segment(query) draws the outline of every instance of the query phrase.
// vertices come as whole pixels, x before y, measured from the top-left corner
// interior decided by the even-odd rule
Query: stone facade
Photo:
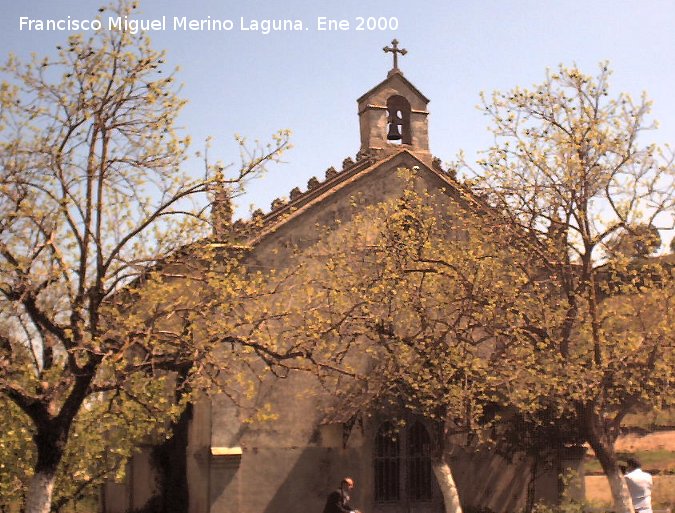
[[[190,513],[264,513],[321,512],[326,495],[338,486],[341,478],[349,474],[356,480],[353,501],[364,513],[434,513],[444,511],[442,497],[432,475],[428,490],[415,498],[411,492],[413,473],[426,472],[413,453],[414,438],[405,431],[400,434],[400,457],[396,465],[398,493],[378,500],[384,492],[374,490],[378,433],[388,416],[384,412],[355,416],[347,410],[341,418],[326,419],[324,408],[331,398],[321,394],[313,376],[293,375],[286,379],[263,384],[256,400],[273,404],[278,420],[253,424],[244,422],[245,415],[226,398],[206,399],[194,405],[187,450]],[[253,248],[247,265],[260,269],[282,269],[293,264],[290,248],[311,248],[323,233],[315,227],[345,226],[360,209],[398,196],[406,183],[395,172],[401,167],[415,170],[415,188],[433,194],[449,213],[473,200],[466,190],[442,169],[429,150],[427,99],[397,70],[357,100],[362,144],[356,160],[346,159],[341,171],[329,167],[323,181],[312,179],[304,193],[297,187],[290,193],[290,202],[275,202],[270,213],[257,213],[258,226],[251,232],[249,243]],[[529,462],[519,458],[509,462],[488,449],[476,450],[459,440],[452,453],[452,469],[465,507],[490,508],[498,513],[522,510],[530,478]],[[119,513],[142,506],[152,493],[152,473],[146,453],[141,453],[131,464],[128,483],[106,487],[107,513]],[[560,490],[557,476],[561,465],[575,466],[579,460],[559,461],[537,477],[532,488],[536,497],[555,500]],[[409,418],[405,430],[413,430],[428,443],[434,443],[434,427],[423,419]],[[395,144],[387,138],[391,130],[401,137]]]

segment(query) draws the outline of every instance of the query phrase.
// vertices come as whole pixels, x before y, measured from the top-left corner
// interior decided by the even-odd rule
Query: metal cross
[[[399,52],[402,56],[407,53],[407,49],[399,49],[398,46],[399,43],[396,38],[391,41],[392,47],[384,47],[383,49],[385,53],[389,52],[393,53],[393,69],[398,71],[398,56]]]

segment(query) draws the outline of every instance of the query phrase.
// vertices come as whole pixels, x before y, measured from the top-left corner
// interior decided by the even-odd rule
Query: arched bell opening
[[[410,104],[407,99],[399,95],[388,97],[387,104],[387,141],[394,144],[405,144],[410,145],[412,142],[410,122],[410,117],[411,109]]]

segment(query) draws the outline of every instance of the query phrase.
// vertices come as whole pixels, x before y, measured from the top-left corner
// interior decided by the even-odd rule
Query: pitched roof
[[[400,162],[400,167],[411,167],[416,166],[437,177],[449,193],[471,203],[475,203],[476,199],[468,189],[459,183],[441,169],[434,166],[430,166],[421,158],[413,152],[405,148],[384,158],[369,157],[359,160],[344,168],[342,172],[337,172],[331,167],[327,173],[327,179],[321,183],[314,178],[309,181],[309,189],[300,195],[298,189],[294,189],[296,196],[283,205],[280,201],[274,209],[262,217],[259,228],[252,233],[248,241],[250,245],[255,245],[269,235],[275,232],[289,222],[300,217],[309,210],[346,187],[375,172],[382,167],[394,165]],[[351,162],[350,158],[344,162]]]
[[[410,81],[406,79],[402,72],[397,71],[387,76],[387,78],[369,90],[356,100],[359,103],[368,96],[375,92],[378,89],[394,78],[392,77],[398,77],[412,90],[422,99],[427,103],[430,101],[427,97],[416,88]]]

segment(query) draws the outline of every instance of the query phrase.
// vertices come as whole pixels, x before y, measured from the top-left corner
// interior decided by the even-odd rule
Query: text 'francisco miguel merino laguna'
[[[304,29],[303,22],[298,19],[247,19],[243,17],[239,18],[238,23],[231,19],[214,19],[210,17],[199,19],[175,16],[169,19],[165,16],[153,19],[136,19],[125,16],[102,19],[76,19],[69,16],[62,19],[35,19],[24,17],[19,17],[19,31],[95,31],[104,29],[113,30],[120,30],[135,34],[141,31],[230,31],[234,30],[259,32],[265,34],[278,31],[298,31]]]

